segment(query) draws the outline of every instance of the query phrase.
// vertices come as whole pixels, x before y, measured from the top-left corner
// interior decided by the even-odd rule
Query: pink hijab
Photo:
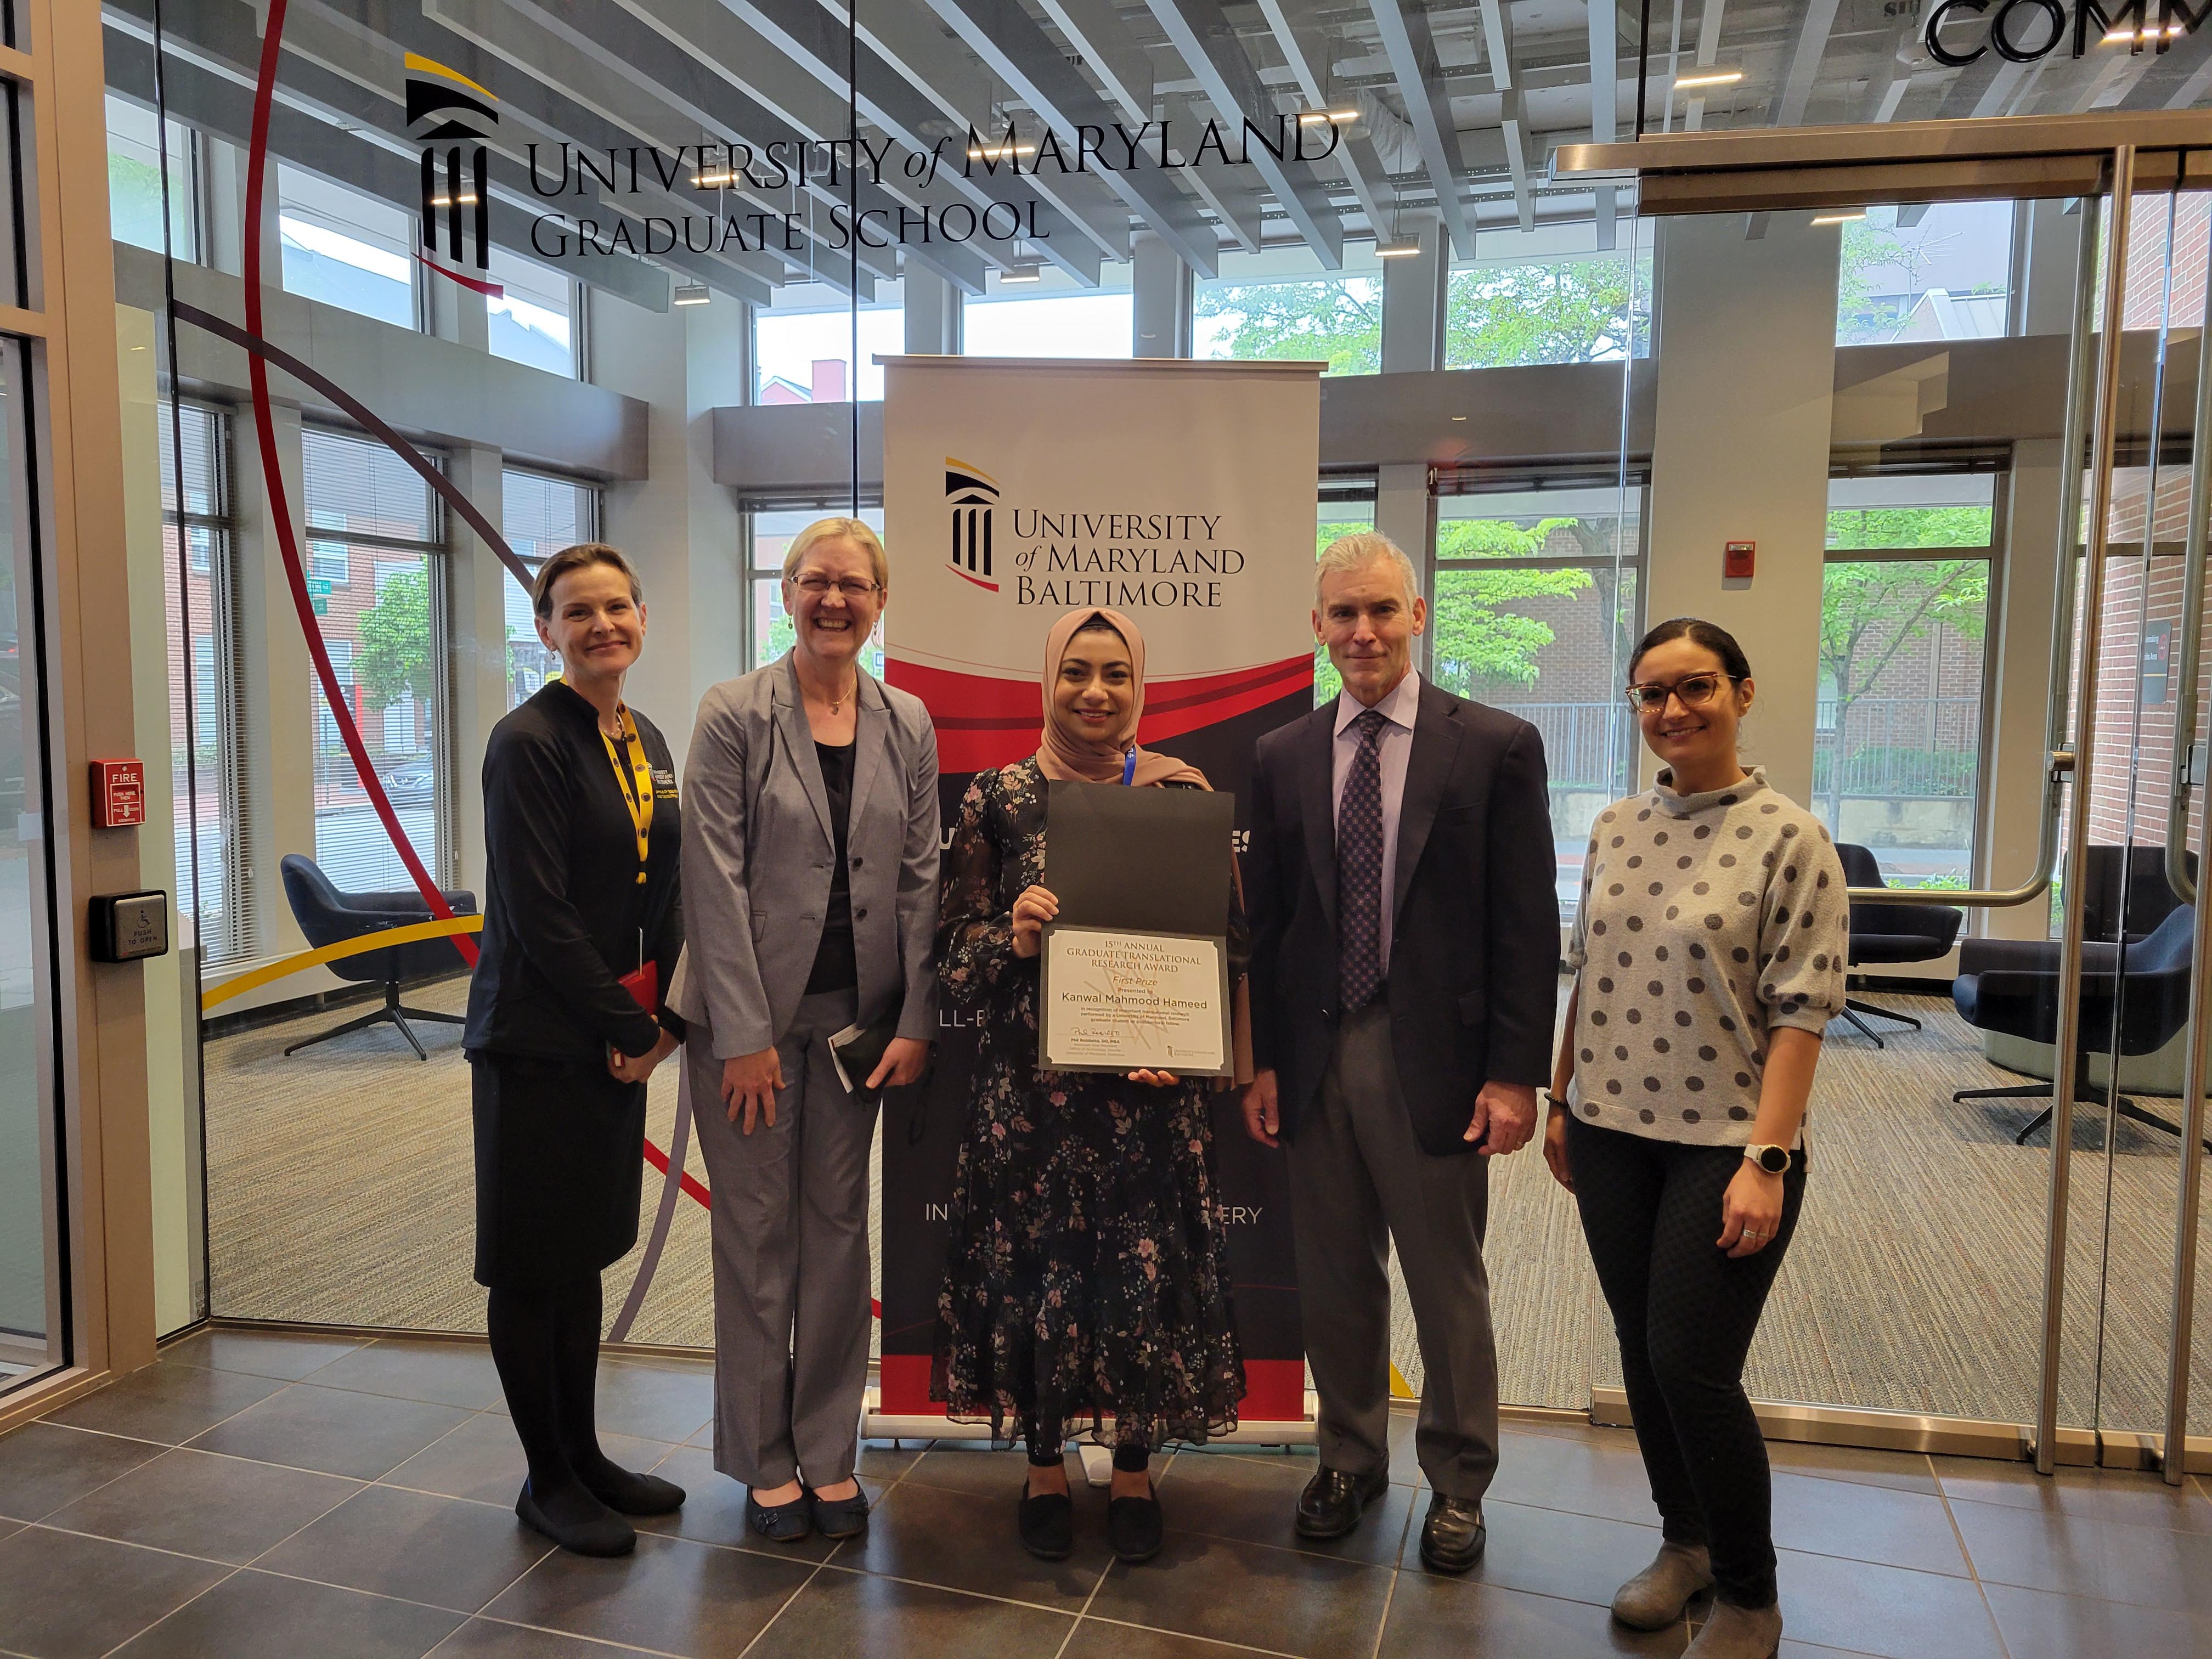
[[[1141,634],[1124,614],[1109,608],[1093,607],[1069,611],[1054,624],[1048,637],[1044,656],[1043,729],[1036,759],[1047,779],[1121,783],[1127,754],[1134,751],[1136,763],[1131,783],[1144,786],[1176,782],[1211,789],[1200,770],[1171,756],[1133,747],[1143,711],[1146,648]],[[1065,732],[1055,721],[1053,694],[1064,654],[1076,635],[1095,618],[1111,625],[1127,644],[1134,691],[1126,722],[1108,744],[1085,743]]]

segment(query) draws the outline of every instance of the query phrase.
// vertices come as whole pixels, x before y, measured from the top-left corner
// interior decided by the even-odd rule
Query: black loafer
[[[1018,1527],[1023,1548],[1036,1559],[1048,1561],[1063,1560],[1072,1554],[1073,1506],[1069,1494],[1048,1492],[1032,1496],[1024,1492],[1018,1504]]]
[[[867,1530],[870,1504],[864,1492],[858,1491],[848,1498],[830,1500],[809,1490],[805,1498],[811,1508],[813,1529],[823,1537],[832,1540],[844,1540],[860,1536]]]
[[[1159,1553],[1164,1541],[1164,1517],[1156,1492],[1144,1498],[1125,1497],[1109,1499],[1108,1528],[1110,1545],[1116,1558],[1124,1564],[1134,1565],[1149,1560]]]
[[[760,1504],[748,1490],[745,1506],[745,1519],[750,1528],[769,1540],[787,1544],[804,1540],[812,1531],[809,1502],[805,1494],[782,1504],[770,1506]]]
[[[672,1513],[680,1509],[687,1498],[684,1488],[655,1475],[617,1468],[612,1479],[602,1481],[585,1480],[586,1486],[609,1508],[624,1516],[651,1516]]]
[[[1424,1564],[1432,1571],[1450,1574],[1464,1573],[1482,1557],[1487,1534],[1479,1503],[1435,1493],[1421,1530],[1419,1553]]]
[[[1294,1527],[1299,1536],[1315,1540],[1341,1538],[1357,1528],[1366,1505],[1386,1493],[1389,1484],[1387,1465],[1364,1474],[1323,1468],[1310,1480],[1298,1497]]]
[[[625,1518],[600,1504],[595,1515],[555,1516],[540,1505],[526,1480],[514,1505],[518,1518],[566,1551],[585,1556],[607,1558],[625,1555],[635,1550],[636,1531]]]

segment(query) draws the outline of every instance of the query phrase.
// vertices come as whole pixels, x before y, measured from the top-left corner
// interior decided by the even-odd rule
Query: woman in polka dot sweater
[[[1544,1145],[1551,1171],[1576,1197],[1594,1263],[1616,1325],[1627,1393],[1665,1539],[1653,1565],[1623,1585],[1613,1605],[1616,1620],[1647,1630],[1677,1622],[1693,1595],[1714,1587],[1714,1611],[1687,1652],[1696,1659],[1771,1659],[1781,1638],[1767,1458],[1741,1377],[1749,1344],[1798,1217],[1806,1178],[1802,1125],[1824,1027],[1844,1006],[1848,910],[1841,866],[1822,824],[1738,760],[1737,728],[1755,695],[1748,664],[1735,640],[1712,623],[1679,617],[1652,628],[1631,660],[1627,693],[1648,746],[1665,764],[1651,790],[1604,810],[1593,829],[1569,960],[1577,975],[1554,1075]]]

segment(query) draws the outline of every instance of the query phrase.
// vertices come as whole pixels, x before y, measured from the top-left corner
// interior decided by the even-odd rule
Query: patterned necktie
[[[1336,840],[1340,945],[1340,985],[1343,1012],[1347,1016],[1365,1006],[1382,981],[1381,931],[1383,834],[1379,750],[1388,716],[1369,708],[1354,719],[1358,744],[1347,775],[1339,809]]]

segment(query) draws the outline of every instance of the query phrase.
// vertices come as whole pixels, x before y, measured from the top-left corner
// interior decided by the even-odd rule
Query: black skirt
[[[647,1089],[611,1077],[602,1062],[556,1062],[482,1051],[471,1055],[477,1203],[476,1281],[486,1286],[540,1286],[597,1273],[629,1253],[638,1239]]]

